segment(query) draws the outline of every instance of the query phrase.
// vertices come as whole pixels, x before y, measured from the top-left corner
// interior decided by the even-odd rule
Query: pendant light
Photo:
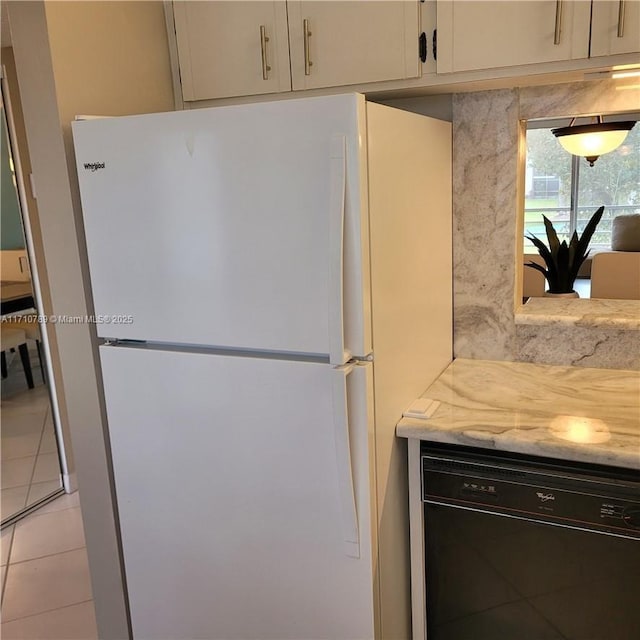
[[[574,125],[577,118],[573,118],[569,126],[555,129],[552,132],[565,150],[574,155],[585,157],[592,167],[599,156],[612,151],[619,147],[624,141],[636,122],[632,121],[625,121],[604,123],[601,116],[597,116],[597,123],[582,125]]]

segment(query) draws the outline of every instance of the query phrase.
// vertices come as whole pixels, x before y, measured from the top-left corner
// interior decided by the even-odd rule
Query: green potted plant
[[[545,215],[543,218],[549,246],[532,234],[524,234],[534,244],[546,264],[546,268],[533,262],[526,263],[525,266],[538,270],[543,274],[549,284],[548,293],[553,294],[573,294],[578,297],[573,288],[579,269],[589,254],[588,246],[595,230],[602,217],[604,210],[603,205],[592,215],[580,238],[575,230],[568,245],[566,240],[560,241],[551,221]]]

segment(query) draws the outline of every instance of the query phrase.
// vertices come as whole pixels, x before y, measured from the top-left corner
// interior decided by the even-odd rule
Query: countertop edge
[[[562,325],[595,328],[609,328],[634,331],[640,330],[640,300],[570,299],[530,298],[526,303],[515,309],[515,324],[521,326]]]
[[[453,361],[421,397],[440,403],[429,418],[421,419],[404,417],[396,424],[396,436],[403,438],[452,444],[640,471],[640,372],[633,371],[584,368],[501,361],[458,359]]]
[[[532,446],[531,442],[520,442],[516,440],[502,441],[489,437],[476,437],[467,431],[463,432],[444,431],[436,429],[430,430],[423,426],[417,426],[406,424],[404,418],[396,427],[396,435],[401,438],[440,443],[466,446],[475,448],[542,457],[551,459],[602,465],[630,470],[640,471],[636,457],[623,452],[604,449],[595,454],[593,450],[584,451],[574,444],[568,443],[564,445],[560,443],[552,445],[538,443]]]

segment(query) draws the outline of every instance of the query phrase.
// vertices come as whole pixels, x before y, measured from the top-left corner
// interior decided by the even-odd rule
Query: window
[[[591,168],[584,158],[569,155],[560,145],[551,131],[551,127],[564,125],[545,123],[545,128],[527,129],[527,159],[525,189],[525,232],[532,233],[546,242],[546,237],[542,215],[546,215],[553,223],[561,239],[570,237],[574,230],[581,233],[586,223],[599,206],[605,205],[605,213],[591,242],[591,251],[609,250],[611,245],[611,229],[612,219],[621,214],[640,213],[640,123],[636,125],[629,133],[624,143],[616,150],[600,157]],[[538,252],[526,238],[524,242],[524,253]],[[630,118],[628,114],[623,119],[637,119],[637,114]]]

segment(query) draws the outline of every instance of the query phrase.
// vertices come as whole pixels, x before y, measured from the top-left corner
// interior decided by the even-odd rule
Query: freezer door
[[[360,221],[366,198],[364,159],[364,97],[348,95],[75,122],[73,128],[92,287],[96,314],[106,317],[98,326],[98,336],[271,351],[331,354],[335,364],[345,361],[344,349],[368,354],[371,345],[363,345],[363,268],[369,257],[361,254],[360,241],[367,232]],[[348,320],[351,347],[344,347],[342,304],[347,295],[352,300]]]
[[[356,403],[346,403],[346,390],[353,383],[365,391],[368,376],[315,363],[212,355],[103,345],[100,349],[127,585],[134,638],[148,640],[172,638],[234,639],[373,638],[374,595],[371,542],[368,439],[372,436],[370,405],[364,392]]]

